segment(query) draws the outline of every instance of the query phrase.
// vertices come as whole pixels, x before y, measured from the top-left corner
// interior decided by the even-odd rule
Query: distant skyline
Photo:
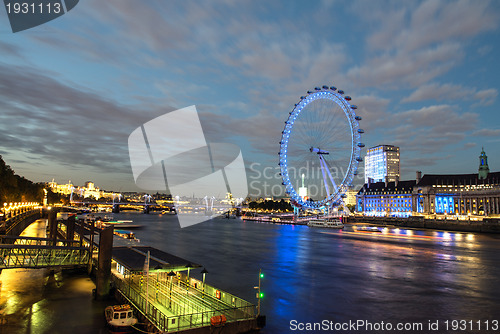
[[[236,1],[194,1],[84,0],[68,13],[43,25],[12,34],[5,10],[0,11],[0,155],[19,174],[36,182],[56,180],[81,185],[90,180],[102,189],[118,191],[143,191],[134,185],[126,141],[132,131],[146,122],[175,109],[196,105],[208,142],[232,142],[240,147],[246,164],[251,193],[264,188],[258,171],[275,171],[278,161],[279,141],[288,113],[306,91],[325,84],[342,88],[358,107],[366,148],[384,144],[399,146],[401,157],[401,180],[414,179],[417,169],[426,174],[476,173],[481,147],[485,149],[491,171],[500,171],[500,104],[497,97],[500,86],[500,2],[496,1]],[[363,182],[363,166],[361,162],[358,184]],[[269,185],[279,185],[281,181],[273,177]]]

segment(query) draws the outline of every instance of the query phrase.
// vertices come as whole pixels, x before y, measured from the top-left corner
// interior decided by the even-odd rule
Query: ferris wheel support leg
[[[322,155],[319,155],[320,164],[323,177],[324,184],[327,192],[327,197],[331,196],[330,195],[329,187],[328,184],[327,180],[326,171],[328,171],[326,163],[323,158]]]
[[[338,192],[338,188],[334,180],[330,171],[330,167],[324,158],[321,157],[320,156],[320,160],[322,158],[323,160],[323,162],[326,168],[325,168],[328,174],[330,180],[334,188],[336,193]]]

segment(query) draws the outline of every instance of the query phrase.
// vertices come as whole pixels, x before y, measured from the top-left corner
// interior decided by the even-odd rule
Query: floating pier
[[[265,323],[265,318],[258,316],[254,305],[238,297],[209,285],[204,282],[190,276],[190,270],[202,267],[201,266],[155,248],[143,246],[113,247],[112,280],[117,292],[118,298],[129,303],[140,313],[139,318],[148,323],[147,330],[162,333],[173,333],[182,331],[184,333],[211,333],[214,327],[224,327],[224,333],[243,333],[260,329]]]

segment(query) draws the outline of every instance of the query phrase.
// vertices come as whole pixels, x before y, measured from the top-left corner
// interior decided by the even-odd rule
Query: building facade
[[[400,176],[400,156],[399,147],[391,145],[380,145],[368,149],[365,159],[365,183],[390,182],[395,182],[399,180]]]
[[[356,211],[368,216],[377,216],[379,217],[386,216],[407,217],[412,215],[413,211],[413,192],[416,181],[401,181],[397,182],[384,182],[368,183],[363,186],[356,196],[357,202]]]
[[[66,195],[71,195],[73,194],[81,196],[84,198],[89,198],[91,197],[97,200],[101,198],[114,198],[120,196],[120,193],[108,192],[101,190],[91,181],[87,181],[84,187],[78,186],[73,185],[71,181],[66,184],[58,184],[53,180],[47,184],[53,193],[60,193]]]
[[[443,175],[426,174],[421,179],[418,171],[416,180],[395,182],[366,183],[356,196],[357,202],[355,210],[369,216],[400,216],[423,215],[471,215],[488,216],[500,214],[500,172],[488,173],[483,179],[477,174]]]
[[[344,204],[349,205],[356,205],[356,196],[358,192],[355,190],[350,188],[350,189],[347,190],[345,194],[345,198],[343,198],[343,200]]]
[[[414,198],[417,203],[416,207],[417,211],[426,214],[476,215],[485,216],[500,214],[500,172],[488,173],[485,178],[480,178],[479,174],[445,175],[424,175],[422,179],[414,189]]]

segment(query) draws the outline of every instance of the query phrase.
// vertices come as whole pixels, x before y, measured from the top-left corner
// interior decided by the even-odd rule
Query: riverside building
[[[500,214],[500,172],[489,173],[486,153],[482,150],[479,160],[479,166],[478,173],[472,174],[427,174],[422,177],[422,173],[417,171],[415,180],[387,182],[367,182],[360,190],[356,196],[356,211],[368,216],[389,216],[406,217],[414,215],[467,215],[494,216]]]
[[[384,181],[395,182],[400,179],[400,158],[399,147],[391,145],[380,145],[368,149],[365,159],[365,183],[386,182]]]

